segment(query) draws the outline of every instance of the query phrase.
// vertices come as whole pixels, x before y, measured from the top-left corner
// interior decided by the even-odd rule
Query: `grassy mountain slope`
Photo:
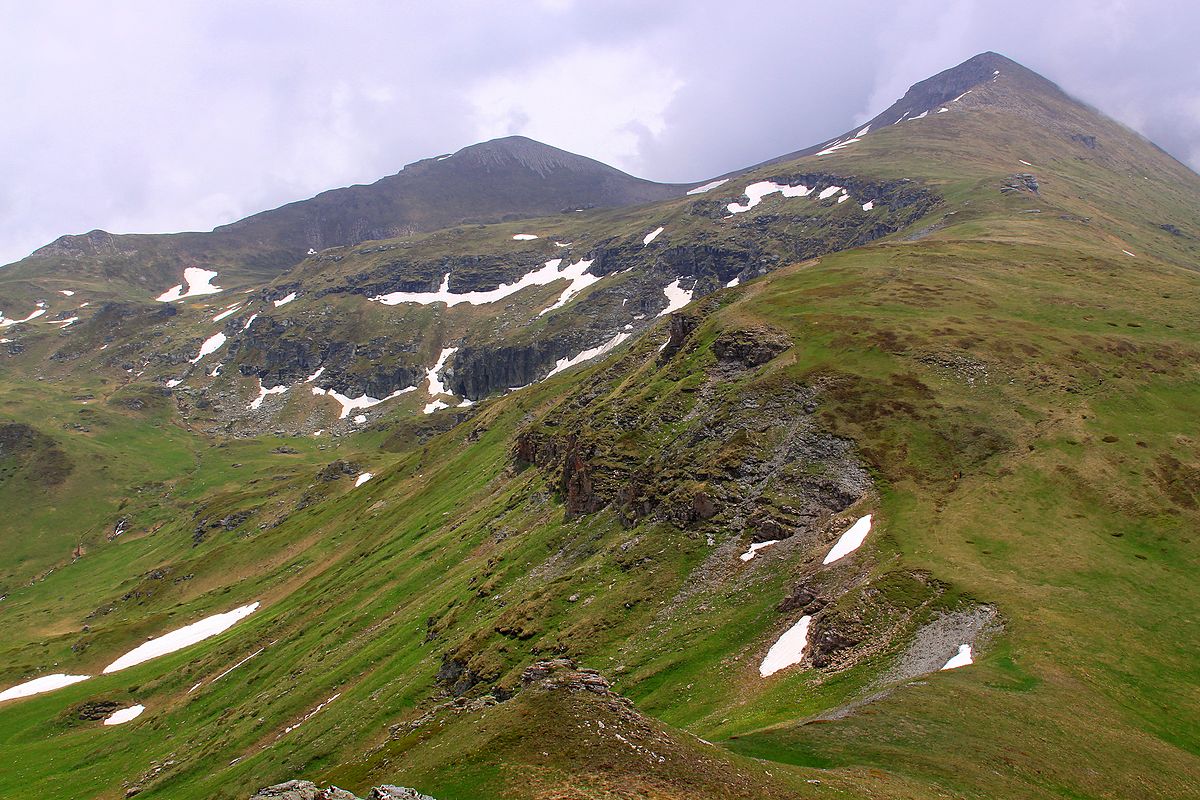
[[[700,299],[604,359],[464,409],[425,416],[405,397],[349,436],[225,438],[178,411],[167,392],[99,363],[89,384],[75,371],[37,382],[38,364],[61,344],[36,335],[0,368],[13,422],[32,426],[75,466],[63,483],[21,495],[32,515],[91,498],[97,534],[121,494],[129,532],[68,558],[74,538],[58,532],[56,568],[31,575],[10,562],[0,613],[9,634],[0,648],[6,686],[45,670],[93,674],[146,637],[258,599],[262,609],[215,639],[130,669],[0,707],[0,744],[18,766],[0,773],[0,795],[119,797],[243,797],[265,784],[300,775],[361,791],[378,782],[407,783],[437,797],[1194,797],[1200,784],[1195,595],[1200,499],[1198,280],[1192,257],[1200,191],[1196,176],[1117,124],[1004,70],[947,112],[885,128],[831,154],[766,166],[703,197],[614,214],[544,221],[564,236],[609,221],[631,237],[671,219],[675,236],[707,236],[707,223],[686,223],[688,204],[733,202],[750,181],[816,173],[866,180],[911,179],[939,195],[940,205],[899,232],[869,244],[796,262]],[[769,646],[804,613],[813,616],[805,661],[764,679],[757,670]],[[810,200],[775,196],[725,222],[733,235],[767,231]],[[532,663],[566,657],[602,673],[612,689],[578,688],[578,676],[523,679]],[[79,718],[83,702],[145,703],[145,715],[117,729]],[[862,549],[829,566],[820,563],[838,534],[865,512],[876,522]],[[451,312],[396,308],[393,319],[441,332]],[[39,476],[27,457],[0,474],[0,493]],[[964,637],[974,642],[974,665],[936,671]],[[480,231],[473,248],[512,246],[510,227]],[[2,532],[7,542],[45,532],[14,518]],[[782,539],[743,562],[750,542]],[[90,431],[69,428],[87,407]],[[1036,174],[1037,193],[1014,174]]]

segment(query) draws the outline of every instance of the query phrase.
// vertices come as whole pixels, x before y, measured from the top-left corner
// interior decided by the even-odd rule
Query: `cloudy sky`
[[[691,182],[806,146],[873,115],[901,95],[910,84],[989,48],[1012,57],[1145,134],[1192,167],[1200,167],[1200,60],[1194,51],[1200,13],[1192,0],[1058,0],[842,2],[788,0],[736,3],[701,0],[582,0],[422,2],[333,0],[78,2],[0,0],[0,263],[7,263],[64,233],[201,230],[332,187],[375,180],[410,162],[496,136],[519,133],[602,160],[643,177]]]

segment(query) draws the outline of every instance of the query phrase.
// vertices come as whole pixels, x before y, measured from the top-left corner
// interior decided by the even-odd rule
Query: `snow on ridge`
[[[415,303],[425,305],[441,302],[451,307],[460,303],[483,305],[497,302],[528,287],[544,285],[560,279],[579,280],[591,265],[592,261],[581,261],[559,270],[564,259],[556,258],[545,262],[543,266],[530,271],[511,284],[502,284],[495,289],[452,294],[449,289],[449,272],[445,275],[438,290],[431,292],[395,292],[370,298],[385,305],[396,305],[404,303]],[[592,275],[592,282],[599,279]]]
[[[646,235],[643,239],[643,246],[649,245],[656,237],[664,231],[664,227],[660,226]]]
[[[187,267],[184,271],[184,283],[176,285],[156,298],[160,302],[172,302],[190,297],[215,294],[224,290],[220,287],[212,284],[212,280],[217,277],[218,272],[197,267]],[[185,284],[188,291],[183,291]]]
[[[740,559],[744,562],[748,562],[754,558],[759,550],[763,549],[777,543],[780,540],[770,540],[765,542],[751,543],[748,550],[740,555]]]
[[[226,335],[222,332],[218,332],[203,342],[196,357],[190,360],[190,363],[195,364],[224,345],[227,340]]]
[[[573,357],[557,359],[555,367],[544,377],[548,378],[560,372],[609,352],[630,337],[630,333],[620,332],[599,346],[584,350]]]
[[[695,195],[705,193],[726,183],[730,179],[726,178],[718,179],[692,189],[687,192],[686,195]]]
[[[675,279],[672,283],[664,287],[663,292],[668,301],[668,306],[658,313],[659,317],[669,314],[686,306],[691,300],[695,289],[684,290],[680,288],[680,284],[682,277]]]
[[[0,693],[0,702],[8,700],[26,697],[58,689],[91,678],[87,675],[69,675],[61,673],[56,673],[36,678],[11,687]]]
[[[869,514],[857,520],[847,531],[845,531],[824,559],[823,564],[827,565],[833,563],[859,548],[864,541],[872,526],[872,515]]]
[[[744,193],[748,200],[747,204],[735,203],[728,203],[727,208],[731,214],[743,213],[749,211],[760,203],[764,197],[775,192],[779,192],[785,197],[803,197],[811,193],[812,189],[802,185],[794,187],[784,184],[778,184],[771,181],[760,181],[746,186]]]
[[[125,654],[103,669],[104,674],[112,673],[179,650],[223,632],[258,609],[260,603],[256,601],[250,604],[222,613],[210,616],[188,625],[147,641]]]
[[[960,645],[956,654],[948,660],[944,666],[939,669],[943,670],[953,669],[968,665],[973,664],[972,651],[970,645],[965,643]]]
[[[282,384],[274,387],[268,388],[264,386],[260,377],[259,382],[259,394],[248,406],[249,409],[256,409],[260,408],[264,400],[269,395],[286,393],[290,387]]]
[[[280,299],[272,301],[275,308],[281,307],[291,302],[297,298],[297,293],[294,291]]]
[[[808,629],[812,619],[811,615],[805,615],[778,639],[765,656],[759,668],[760,676],[767,677],[781,670],[800,662],[807,644]]]
[[[103,721],[103,725],[108,726],[123,724],[136,718],[142,714],[145,709],[144,705],[138,704],[126,708],[115,711]]]

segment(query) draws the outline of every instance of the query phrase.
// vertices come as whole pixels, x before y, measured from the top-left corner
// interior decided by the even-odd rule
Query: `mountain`
[[[870,127],[652,202],[448,227],[324,248],[256,281],[239,265],[209,264],[218,292],[154,301],[183,275],[158,274],[151,289],[24,268],[31,294],[0,323],[0,504],[17,512],[0,519],[0,739],[15,766],[0,773],[0,796],[243,798],[274,784],[263,796],[314,797],[396,783],[437,798],[1193,797],[1200,778],[1196,573],[1200,563],[1199,320],[1200,178],[1149,142],[1001,55],[983,54],[914,87]]]
[[[89,282],[118,291],[151,292],[178,283],[184,267],[195,266],[218,271],[236,286],[267,280],[297,263],[310,251],[433,230],[457,224],[497,222],[575,210],[646,203],[682,194],[686,187],[641,180],[604,164],[517,135],[469,146],[453,154],[424,159],[370,185],[336,189],[202,233],[116,235],[101,231],[61,237],[4,270],[0,288],[9,302],[38,287],[26,286],[28,282],[46,278],[79,286]]]

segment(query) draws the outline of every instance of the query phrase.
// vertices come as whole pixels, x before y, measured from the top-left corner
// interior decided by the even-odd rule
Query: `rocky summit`
[[[827,121],[843,134],[696,184],[658,184],[523,137],[506,137],[420,160],[370,185],[339,188],[202,233],[66,235],[0,271],[0,508],[0,742],[0,797],[340,800],[399,798],[1036,798],[1194,797],[1200,783],[1196,569],[1200,553],[1200,177],[1149,142],[1011,59],[986,52],[918,83],[866,124]]]

